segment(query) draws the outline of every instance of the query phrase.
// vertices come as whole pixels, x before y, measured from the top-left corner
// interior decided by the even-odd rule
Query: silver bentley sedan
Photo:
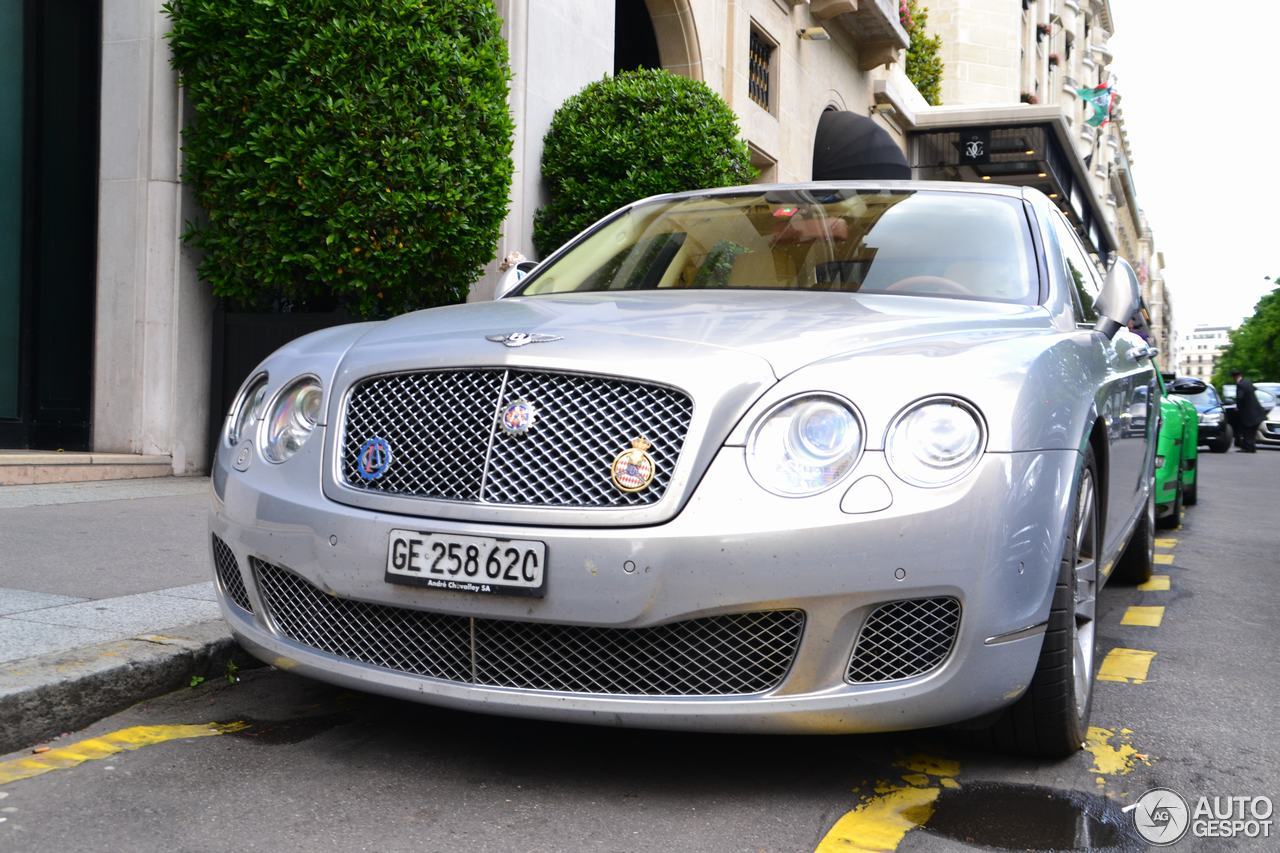
[[[370,692],[491,713],[642,727],[797,733],[875,732],[953,724],[989,731],[991,745],[1033,755],[1067,755],[1084,741],[1096,662],[1096,595],[1109,577],[1138,582],[1150,576],[1153,550],[1154,351],[1124,327],[1139,305],[1138,279],[1122,259],[1101,271],[1058,208],[1037,191],[950,183],[858,182],[737,187],[639,200],[602,220],[488,302],[440,308],[310,334],[276,351],[248,377],[227,417],[213,469],[212,556],[224,615],[241,644],[262,660],[297,673]]]

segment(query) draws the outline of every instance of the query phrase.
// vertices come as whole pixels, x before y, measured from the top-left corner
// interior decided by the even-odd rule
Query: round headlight
[[[807,395],[785,401],[768,411],[753,428],[747,444],[747,465],[752,478],[766,490],[785,497],[805,496],[819,493],[834,485],[854,468],[863,446],[863,429],[859,416],[850,404],[840,398],[829,395]]]
[[[985,432],[979,413],[969,404],[954,398],[932,398],[917,403],[900,413],[891,424],[886,442],[886,455],[889,466],[898,477],[909,483],[924,487],[939,487],[956,482],[975,466],[984,450]]]
[[[269,416],[263,450],[265,457],[272,462],[283,462],[299,450],[313,431],[321,416],[322,390],[320,385],[314,378],[304,377],[291,384],[276,399]]]
[[[263,414],[268,378],[265,374],[258,377],[244,389],[233,405],[226,435],[228,446],[235,446],[241,439],[249,436],[253,425]]]

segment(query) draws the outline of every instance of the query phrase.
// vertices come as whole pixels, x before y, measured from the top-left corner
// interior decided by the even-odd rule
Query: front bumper
[[[251,653],[281,668],[349,687],[419,701],[502,714],[648,727],[780,732],[868,732],[918,728],[972,719],[1007,705],[1024,692],[1035,669],[1062,549],[1068,497],[1080,457],[1074,450],[990,455],[962,483],[933,491],[910,487],[893,478],[879,453],[868,452],[851,481],[874,475],[890,485],[894,502],[884,510],[850,515],[840,509],[846,486],[806,499],[778,499],[757,487],[745,471],[742,447],[722,448],[682,512],[666,524],[637,528],[518,527],[432,519],[352,508],[323,498],[318,482],[298,473],[306,463],[306,450],[286,466],[257,466],[244,473],[227,470],[226,452],[219,454],[211,532],[228,545],[243,576],[252,615],[229,601],[221,583],[223,611],[234,634]],[[805,613],[804,631],[786,676],[771,690],[751,695],[643,696],[496,687],[417,675],[318,651],[283,634],[249,567],[249,556],[288,570],[339,599],[460,617],[610,628],[641,628],[726,614],[795,608]],[[540,540],[548,544],[547,591],[542,599],[490,596],[388,584],[383,579],[390,529],[404,527],[450,533]],[[888,601],[949,596],[960,602],[961,618],[950,653],[938,667],[917,677],[862,685],[845,681],[852,650],[866,617]],[[696,656],[678,665],[698,666]]]
[[[1198,426],[1198,446],[1204,446],[1213,445],[1219,443],[1225,437],[1230,434],[1230,428],[1225,420],[1217,423],[1210,423],[1200,422]]]
[[[1280,445],[1280,421],[1272,420],[1267,420],[1262,423],[1258,429],[1257,436],[1257,440],[1259,444],[1275,445]]]

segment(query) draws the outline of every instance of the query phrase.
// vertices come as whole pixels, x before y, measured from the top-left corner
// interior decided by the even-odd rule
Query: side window
[[[1060,249],[1064,273],[1067,279],[1073,283],[1081,313],[1081,322],[1093,322],[1098,319],[1094,304],[1100,289],[1093,263],[1084,252],[1071,228],[1062,220],[1061,216],[1054,214],[1051,220],[1056,239]]]

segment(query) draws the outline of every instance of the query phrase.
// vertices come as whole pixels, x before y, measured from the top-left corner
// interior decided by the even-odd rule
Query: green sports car
[[[1158,435],[1154,477],[1157,526],[1164,528],[1174,528],[1180,525],[1183,506],[1195,505],[1197,497],[1198,412],[1192,402],[1180,394],[1169,394],[1168,387],[1175,375],[1161,374],[1160,388],[1161,398],[1161,420]],[[1197,390],[1185,379],[1180,381],[1179,392],[1193,394],[1203,390],[1203,383]]]

